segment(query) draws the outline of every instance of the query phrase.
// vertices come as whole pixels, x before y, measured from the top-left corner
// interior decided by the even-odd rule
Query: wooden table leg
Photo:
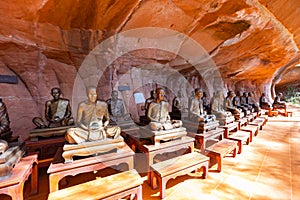
[[[61,179],[59,175],[55,174],[50,174],[49,177],[49,191],[50,193],[55,191],[59,190],[59,183],[60,179]]]
[[[33,195],[31,194],[36,194],[38,191],[38,165],[39,164],[35,163],[34,162],[31,176],[31,190],[30,194]]]

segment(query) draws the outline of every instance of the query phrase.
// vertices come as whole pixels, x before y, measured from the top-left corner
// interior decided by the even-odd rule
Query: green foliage
[[[286,102],[298,105],[300,105],[300,93],[299,88],[293,87],[288,87],[287,90],[287,94],[285,100],[286,98]]]

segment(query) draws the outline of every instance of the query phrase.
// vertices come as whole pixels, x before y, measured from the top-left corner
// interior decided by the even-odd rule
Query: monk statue
[[[228,111],[225,110],[224,97],[223,92],[219,90],[216,93],[212,99],[211,106],[211,110],[212,114],[216,116],[217,119],[222,119],[227,117],[231,117],[232,115],[232,113]]]
[[[204,111],[206,111],[208,113],[212,112],[211,111],[211,107],[209,99],[207,96],[206,92],[203,92],[203,95],[201,99],[203,103],[203,107]]]
[[[247,114],[248,107],[245,106],[241,104],[241,93],[239,90],[236,94],[236,96],[234,96],[233,101],[233,105],[239,109],[241,109],[243,112],[245,117]]]
[[[12,132],[10,126],[10,122],[6,106],[0,97],[0,139],[7,139],[12,137]]]
[[[147,116],[151,122],[149,124],[150,129],[155,131],[164,130],[168,130],[181,127],[182,125],[182,121],[178,120],[172,120],[170,119],[169,110],[169,103],[164,100],[165,92],[163,88],[157,88],[156,91],[157,96],[155,100],[149,105],[148,114]]]
[[[130,116],[127,112],[126,114],[125,111],[124,105],[122,100],[118,98],[118,91],[114,90],[113,90],[111,94],[111,98],[106,101],[108,106],[108,111],[110,115],[110,119],[111,123],[115,124],[119,121],[126,121],[131,120]]]
[[[267,109],[268,111],[271,107],[270,103],[269,103],[265,94],[266,93],[262,93],[262,94],[259,101],[260,107],[263,109]]]
[[[77,127],[73,128],[69,128],[65,136],[66,140],[71,144],[77,143],[78,144],[89,141],[105,140],[106,138],[110,138],[117,139],[120,135],[121,129],[116,126],[108,126],[109,122],[109,115],[107,106],[106,102],[97,100],[97,96],[96,87],[87,87],[87,95],[88,99],[80,103],[78,107],[76,125]]]
[[[257,112],[261,109],[259,109],[259,105],[258,102],[255,101],[253,97],[253,93],[252,92],[248,92],[248,95],[246,101],[247,99],[247,104],[250,105],[251,105],[255,112]]]
[[[286,109],[286,104],[283,100],[282,102],[281,99],[283,95],[280,91],[280,93],[278,93],[274,100],[273,105],[272,104],[273,108],[277,108],[281,109],[279,108]]]
[[[183,91],[179,90],[177,96],[175,96],[172,102],[172,110],[171,114],[172,119],[175,119],[180,120],[181,118],[182,113],[184,110],[184,103],[182,98],[183,98],[182,92]]]
[[[230,111],[232,114],[236,114],[236,115],[241,113],[241,110],[238,108],[233,104],[233,100],[235,96],[235,93],[233,91],[229,91],[227,96],[225,102],[226,111]]]
[[[254,110],[253,109],[252,105],[248,104],[247,100],[248,98],[248,92],[243,92],[243,94],[244,95],[240,96],[240,104],[246,108],[246,109],[252,111],[250,110]]]
[[[148,114],[149,105],[154,101],[155,101],[157,96],[155,90],[152,90],[150,93],[150,97],[145,100],[145,104],[144,106],[145,112],[146,117]]]
[[[183,91],[179,90],[177,96],[175,97],[174,98],[172,102],[172,112],[175,113],[181,113],[183,111],[184,105],[182,97],[183,97],[182,92]]]
[[[189,110],[189,120],[197,122],[202,122],[206,123],[211,121],[215,121],[215,119],[216,119],[214,115],[207,115],[206,111],[204,111],[202,99],[203,93],[201,89],[200,88],[196,88],[195,91],[195,97],[192,99],[191,100]]]
[[[51,90],[51,94],[54,98],[51,100],[46,101],[45,106],[45,115],[46,121],[39,117],[36,117],[32,120],[35,125],[39,128],[44,128],[51,127],[49,128],[64,126],[69,126],[74,124],[74,119],[73,119],[69,100],[59,97],[61,96],[61,92],[60,88],[52,88]]]

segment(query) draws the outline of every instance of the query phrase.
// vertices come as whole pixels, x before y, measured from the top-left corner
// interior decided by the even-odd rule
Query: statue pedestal
[[[217,119],[219,122],[219,124],[223,126],[228,124],[234,122],[235,120],[234,116],[230,116],[230,117],[221,118],[217,118]]]
[[[187,128],[189,132],[202,133],[212,130],[216,129],[219,125],[219,121],[217,120],[205,123],[203,122],[196,122],[190,121],[185,119],[184,121],[183,119],[183,125]]]
[[[74,126],[62,126],[62,127],[44,128],[41,129],[37,128],[30,131],[29,137],[32,138],[32,141],[36,140],[37,137],[46,137],[44,138],[51,137],[60,136],[64,136],[68,129],[71,128],[76,127]]]
[[[69,163],[73,162],[73,156],[86,156],[95,155],[108,152],[121,148],[125,145],[124,138],[120,137],[116,139],[112,139],[106,138],[108,139],[98,141],[86,142],[78,144],[65,144],[63,148],[62,158],[63,157],[65,161],[65,163]]]
[[[141,127],[140,130],[141,138],[146,138],[150,139],[152,144],[157,145],[159,145],[161,141],[166,141],[178,139],[182,138],[182,137],[187,135],[187,133],[186,128],[182,127],[169,130],[154,131],[149,129],[146,127]]]

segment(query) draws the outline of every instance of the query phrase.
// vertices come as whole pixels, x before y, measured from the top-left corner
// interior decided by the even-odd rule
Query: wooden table
[[[191,137],[185,136],[180,139],[175,140],[162,143],[158,145],[154,145],[150,144],[148,140],[145,140],[139,137],[139,132],[134,132],[136,133],[127,134],[125,138],[126,138],[125,141],[127,141],[129,146],[136,152],[139,151],[145,154],[146,155],[147,171],[150,172],[150,166],[155,163],[154,162],[154,157],[157,155],[166,153],[173,152],[183,149],[187,149],[186,153],[193,152],[194,150],[194,143],[195,139]],[[148,183],[150,183],[150,177],[149,173],[148,174]]]
[[[37,160],[38,155],[37,154],[33,154],[22,158],[21,159],[15,166],[12,171],[12,175],[8,178],[0,181],[0,193],[10,195],[12,198],[12,200],[22,200],[23,198],[23,189],[25,181],[28,179],[29,175],[31,175],[31,190],[30,194],[33,194],[37,193],[38,183],[38,166],[37,168],[38,158]]]
[[[215,130],[211,130],[200,134],[198,133],[188,132],[188,136],[195,138],[196,148],[198,148],[200,149],[202,154],[206,153],[205,152],[205,149],[209,146],[211,146],[208,144],[211,140],[213,145],[215,142],[223,139],[223,135],[224,131],[222,128],[216,128]]]
[[[53,161],[48,169],[47,173],[49,174],[49,182],[50,192],[53,192],[59,190],[59,181],[63,178],[67,176],[74,176],[78,174],[95,171],[98,170],[103,169],[110,166],[118,165],[122,163],[126,163],[129,170],[133,169],[134,161],[134,152],[126,145],[123,147],[118,149],[117,152],[107,153],[102,155],[79,159],[75,160],[71,163],[64,164],[64,160],[62,157],[62,148],[59,148],[55,156]]]
[[[41,167],[48,167],[51,163],[58,149],[58,148],[63,147],[63,146],[66,142],[65,137],[63,136],[58,136],[60,137],[39,138],[29,138],[25,141],[26,151],[28,153],[32,153],[36,152],[40,155],[38,155],[39,162],[38,166]]]

